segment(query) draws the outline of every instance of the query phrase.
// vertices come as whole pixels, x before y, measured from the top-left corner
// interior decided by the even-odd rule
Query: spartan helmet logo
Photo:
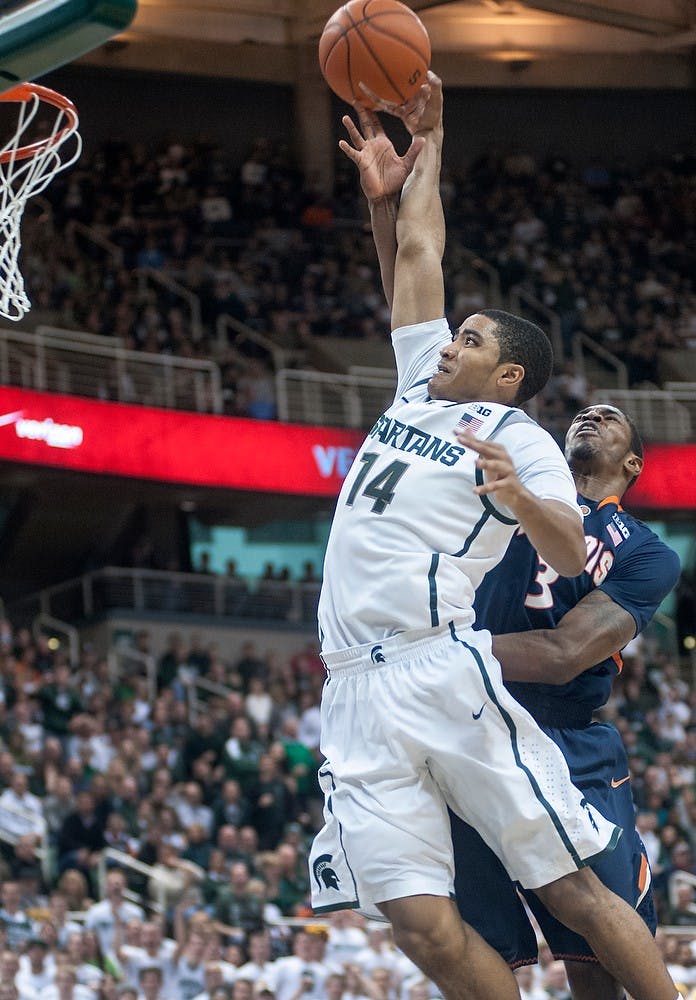
[[[379,644],[373,647],[370,654],[371,658],[374,663],[384,663],[386,662],[384,654],[382,652],[382,646]]]
[[[333,856],[325,854],[318,857],[313,864],[313,873],[319,889],[326,888],[339,889],[339,880],[337,874],[330,865]]]

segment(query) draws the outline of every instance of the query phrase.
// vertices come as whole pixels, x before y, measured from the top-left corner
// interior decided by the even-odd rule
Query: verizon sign
[[[83,439],[83,429],[79,426],[73,426],[66,424],[55,423],[50,417],[41,421],[37,420],[19,419],[14,426],[17,437],[43,441],[51,448],[75,448],[81,446]]]
[[[186,413],[0,387],[0,460],[58,467],[78,471],[171,482],[303,495],[336,496],[363,436],[360,432]]]

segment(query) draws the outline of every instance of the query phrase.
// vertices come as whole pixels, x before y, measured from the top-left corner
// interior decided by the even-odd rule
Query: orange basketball
[[[431,48],[427,31],[418,16],[399,0],[351,0],[334,13],[325,26],[319,42],[319,61],[322,73],[331,89],[348,104],[357,101],[367,107],[374,108],[375,104],[359,87],[361,82],[380,99],[388,103],[402,104],[414,95],[425,81],[431,58]]]

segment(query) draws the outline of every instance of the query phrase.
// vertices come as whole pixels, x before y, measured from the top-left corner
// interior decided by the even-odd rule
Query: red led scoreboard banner
[[[159,481],[303,495],[334,496],[338,492],[363,437],[361,432],[179,412],[0,387],[0,460]],[[696,509],[696,444],[646,445],[645,470],[628,495],[627,507],[640,509]]]
[[[628,510],[634,508],[679,509],[696,509],[696,444],[685,444],[650,444],[645,446],[644,468],[638,480],[625,497]]]
[[[88,400],[80,398],[1,387],[0,392],[0,460],[56,467],[78,471],[205,486],[305,495],[336,496],[363,436],[361,432],[191,413]]]

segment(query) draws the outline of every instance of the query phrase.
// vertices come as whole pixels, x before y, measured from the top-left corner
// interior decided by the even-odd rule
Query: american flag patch
[[[623,537],[617,529],[611,524],[607,524],[606,527],[609,534],[615,545],[618,546],[624,540]]]
[[[458,430],[467,430],[475,433],[483,426],[484,422],[483,420],[469,413],[464,413],[460,419],[455,429]]]

